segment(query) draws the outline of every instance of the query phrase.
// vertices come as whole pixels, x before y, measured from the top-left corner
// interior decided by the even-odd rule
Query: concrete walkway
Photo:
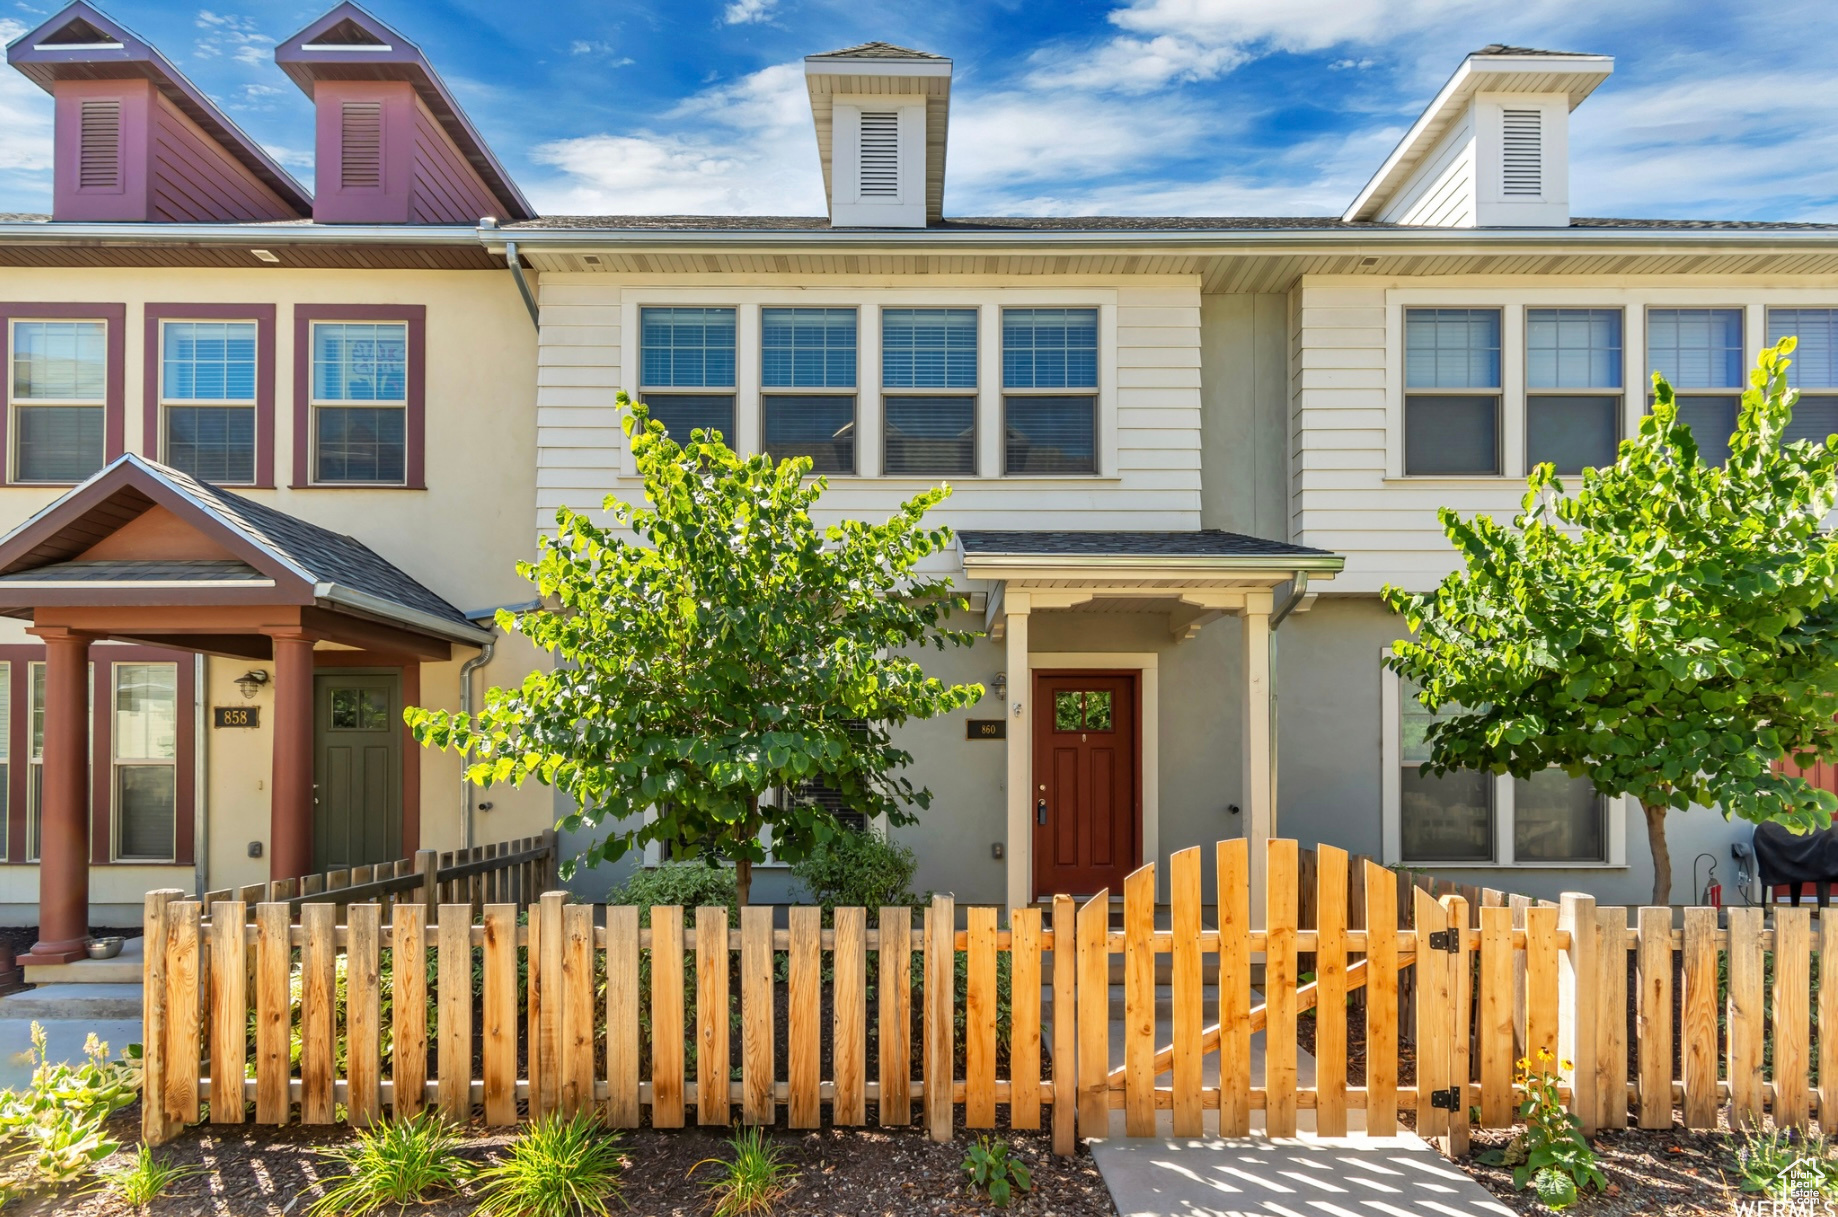
[[[1091,1151],[1121,1217],[1513,1217],[1512,1211],[1413,1134],[1389,1138],[1203,1139],[1111,1139],[1092,1142]]]

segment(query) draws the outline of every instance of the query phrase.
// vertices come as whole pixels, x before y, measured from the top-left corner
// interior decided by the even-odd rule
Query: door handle
[[[1046,800],[1042,799],[1037,801],[1036,814],[1036,824],[1044,827],[1047,823],[1047,816],[1048,812]]]

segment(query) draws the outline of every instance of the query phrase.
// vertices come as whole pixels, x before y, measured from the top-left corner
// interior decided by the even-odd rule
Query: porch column
[[[1028,665],[1031,599],[1028,593],[1011,590],[1005,592],[1006,670],[1010,704],[1002,708],[1007,725],[1007,901],[1010,909],[1027,907],[1032,895],[1032,850],[1035,798],[1031,775],[1032,747],[1031,716],[1032,681]]]
[[[90,849],[89,660],[90,636],[47,626],[30,631],[45,640],[46,652],[42,787],[39,811],[39,938],[22,963],[60,964],[84,957],[88,934]]]
[[[274,710],[271,794],[270,879],[296,878],[312,871],[315,803],[313,746],[314,690],[313,636],[298,632],[278,632],[271,635],[274,652]]]
[[[1266,592],[1248,593],[1241,619],[1244,684],[1242,759],[1242,806],[1249,849],[1252,925],[1263,927],[1266,907],[1266,843],[1274,834],[1274,794],[1270,677],[1270,594]]]

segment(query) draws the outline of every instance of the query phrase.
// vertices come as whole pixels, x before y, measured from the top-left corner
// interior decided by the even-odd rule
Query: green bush
[[[607,896],[607,904],[639,907],[641,926],[649,926],[651,906],[683,906],[686,910],[685,924],[693,926],[695,908],[722,906],[728,909],[730,927],[738,927],[739,917],[734,873],[731,867],[696,861],[668,863],[635,871],[626,881],[613,888]]]
[[[875,921],[875,910],[883,906],[912,906],[922,903],[909,890],[917,865],[913,850],[874,831],[846,831],[816,847],[808,858],[792,866],[791,874],[800,882],[809,900],[821,906],[827,915],[839,907],[863,907],[869,910],[869,921]]]
[[[593,1114],[584,1112],[570,1118],[552,1114],[527,1126],[510,1146],[508,1156],[478,1173],[481,1217],[600,1217],[611,1212],[620,1190],[620,1176],[625,1163],[618,1134],[604,1129]]]

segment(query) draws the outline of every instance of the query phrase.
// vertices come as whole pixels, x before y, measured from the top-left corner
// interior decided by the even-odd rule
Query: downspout
[[[1280,625],[1300,603],[1307,593],[1309,580],[1307,572],[1299,570],[1292,575],[1291,589],[1281,604],[1273,610],[1268,623],[1269,629],[1273,635]]]
[[[1274,830],[1279,797],[1280,764],[1278,764],[1280,723],[1278,682],[1280,644],[1277,632],[1280,625],[1299,605],[1308,593],[1308,573],[1298,570],[1293,573],[1289,592],[1273,611],[1268,621],[1270,658],[1270,755],[1272,826]]]
[[[459,674],[459,703],[461,715],[470,715],[472,708],[472,674],[490,662],[494,651],[496,639],[494,635],[483,643],[479,654],[462,664]],[[462,790],[462,849],[470,849],[474,842],[474,785],[465,777],[465,763],[462,758],[461,786]]]
[[[506,262],[526,307],[533,325],[540,332],[540,315],[538,305],[522,268],[516,241],[507,241],[505,248]]]

